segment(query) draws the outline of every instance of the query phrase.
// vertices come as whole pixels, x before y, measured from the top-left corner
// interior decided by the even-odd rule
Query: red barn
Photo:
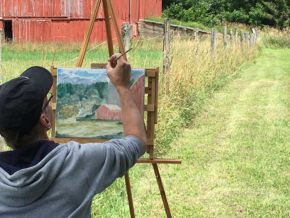
[[[97,0],[0,0],[0,29],[3,29],[5,38],[18,42],[22,41],[39,42],[57,41],[60,42],[78,42],[83,40],[90,18],[92,10]],[[153,16],[161,16],[162,10],[162,0],[111,0],[113,5],[119,27],[124,23],[129,23],[132,25],[133,35],[138,35],[138,20],[146,17]],[[94,30],[90,40],[94,42],[106,40],[104,16],[102,4],[96,21]]]
[[[96,119],[101,120],[122,120],[122,115],[120,106],[113,104],[103,104],[97,109],[96,109],[95,113]],[[142,116],[144,113],[144,90],[145,76],[143,76],[134,82],[130,88],[130,90],[133,96],[133,98]]]
[[[95,113],[96,117],[96,119],[101,120],[121,120],[121,108],[117,105],[103,104],[97,109]]]

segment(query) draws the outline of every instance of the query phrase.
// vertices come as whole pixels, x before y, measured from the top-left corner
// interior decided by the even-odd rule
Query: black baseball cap
[[[22,133],[27,133],[35,126],[39,119],[42,112],[44,99],[47,95],[52,86],[53,80],[52,76],[49,71],[42,67],[37,66],[33,66],[25,71],[18,77],[7,82],[2,84],[0,87],[0,130],[13,130],[18,131]]]

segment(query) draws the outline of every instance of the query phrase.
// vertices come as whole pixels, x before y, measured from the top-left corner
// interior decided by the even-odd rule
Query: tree
[[[207,25],[214,25],[219,24],[225,21],[234,22],[238,22],[257,26],[268,25],[282,29],[290,26],[290,0],[217,0],[219,1],[213,0],[163,0],[165,9],[163,14],[168,17],[184,21],[197,21]]]
[[[261,1],[262,5],[264,6],[265,12],[264,17],[265,23],[271,26],[275,26],[280,28],[281,29],[285,28],[285,27],[289,26],[289,9],[290,1],[288,1],[288,7],[286,0],[277,0],[275,1]]]

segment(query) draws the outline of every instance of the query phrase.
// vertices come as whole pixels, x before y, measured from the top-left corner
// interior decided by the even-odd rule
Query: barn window
[[[14,40],[13,39],[12,23],[12,20],[5,20],[4,23],[4,30],[5,40],[10,41]]]

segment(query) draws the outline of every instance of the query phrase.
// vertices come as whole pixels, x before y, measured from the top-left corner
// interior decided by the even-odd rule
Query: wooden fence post
[[[245,41],[245,36],[243,31],[241,31],[240,34],[240,38],[241,46],[243,46]]]
[[[250,46],[251,48],[254,44],[254,34],[250,33]]]
[[[169,93],[169,89],[170,73],[170,37],[171,23],[169,19],[166,19],[164,22],[164,31],[163,50],[163,66],[164,82],[164,86],[165,94],[167,94]]]
[[[253,43],[255,44],[257,40],[257,33],[255,29],[256,28],[252,28],[253,38]]]
[[[227,38],[227,26],[224,26],[223,31],[223,40],[224,48],[226,48],[228,43]]]
[[[246,39],[248,49],[250,46],[250,35],[247,31],[246,35]]]
[[[233,44],[234,42],[234,36],[232,28],[229,32],[230,36],[230,43]]]
[[[212,28],[211,33],[211,53],[214,54],[216,50],[216,29],[214,28]]]
[[[200,39],[198,37],[199,32],[198,34],[198,31],[195,31],[194,34],[194,39],[196,40]]]
[[[197,56],[199,51],[199,34],[198,30],[194,32],[194,38],[196,50],[195,49],[195,54],[193,54]]]
[[[244,43],[246,47],[248,42],[247,38],[247,34],[248,33],[244,32]]]
[[[234,41],[236,45],[238,41],[238,32],[236,28],[234,30]]]
[[[131,34],[132,26],[128,23],[124,23],[122,26],[122,35],[125,51],[128,51],[131,47]]]

